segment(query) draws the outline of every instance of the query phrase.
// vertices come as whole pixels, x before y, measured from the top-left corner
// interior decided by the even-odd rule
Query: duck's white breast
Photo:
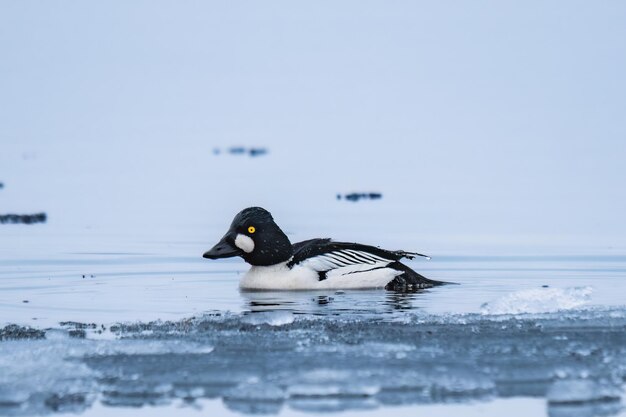
[[[317,271],[297,265],[290,269],[286,262],[271,266],[253,266],[242,278],[240,282],[240,288],[250,290],[304,290],[327,289],[355,289],[382,288],[402,272],[389,268],[380,268],[371,270],[347,273],[341,273],[340,268],[329,272],[326,279],[320,281]]]
[[[240,288],[244,289],[261,290],[287,290],[310,289],[315,288],[315,284],[318,280],[317,272],[296,266],[292,268],[287,267],[287,262],[270,266],[252,266],[250,270],[243,276],[240,282]]]

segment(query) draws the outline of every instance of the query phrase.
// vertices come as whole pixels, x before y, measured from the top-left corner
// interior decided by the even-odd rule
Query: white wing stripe
[[[334,256],[331,254],[325,254],[324,257],[325,258],[329,260],[331,262],[338,265],[339,266],[343,266],[348,264],[345,259],[335,256]]]
[[[389,259],[383,258],[377,255],[372,254],[368,252],[358,251],[354,251],[350,250],[354,253],[357,253],[371,258],[377,261],[387,262],[391,262],[390,261]]]
[[[340,267],[344,265],[344,263],[337,259],[327,255],[325,255],[320,258],[327,264],[333,265],[336,267]]]
[[[364,255],[362,252],[358,252],[349,250],[350,251],[345,251],[349,253],[358,260],[362,262],[370,263],[375,262],[375,260],[369,257],[365,256]]]
[[[347,250],[347,252],[348,252],[355,256],[365,259],[373,259],[367,253],[359,251],[351,250]]]
[[[376,257],[373,255],[366,252],[356,251],[351,252],[356,256],[357,256],[368,261],[369,262],[375,262],[386,261],[386,260]]]
[[[335,252],[332,252],[330,255],[338,258],[342,260],[344,263],[349,264],[359,263],[359,260],[357,259],[353,256],[347,253],[339,251]]]
[[[345,263],[347,260],[343,257],[340,256],[336,253],[332,252],[324,255],[325,256],[336,260],[342,263]]]

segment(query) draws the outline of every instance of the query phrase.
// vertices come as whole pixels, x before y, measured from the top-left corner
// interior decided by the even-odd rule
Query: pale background
[[[624,182],[626,147],[626,3],[620,1],[428,2],[400,1],[232,2],[174,1],[61,2],[3,1],[0,5],[0,177],[0,213],[46,211],[50,218],[46,228],[66,233],[90,230],[94,238],[81,246],[97,245],[99,232],[122,231],[150,238],[204,240],[210,246],[240,208],[260,204],[274,213],[280,225],[299,238],[326,236],[385,244],[397,243],[397,235],[414,237],[401,240],[421,250],[444,251],[454,242],[525,245],[541,252],[541,245],[578,246],[601,252],[624,246],[626,199]],[[234,145],[267,147],[270,154],[257,158],[213,155],[213,150]],[[334,200],[337,193],[375,190],[384,194],[383,201],[353,204]]]

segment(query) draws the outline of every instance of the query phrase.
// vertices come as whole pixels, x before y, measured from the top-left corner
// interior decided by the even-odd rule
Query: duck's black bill
[[[203,257],[209,259],[214,259],[227,258],[241,255],[242,251],[234,245],[230,243],[229,235],[225,235],[213,248],[203,254]]]

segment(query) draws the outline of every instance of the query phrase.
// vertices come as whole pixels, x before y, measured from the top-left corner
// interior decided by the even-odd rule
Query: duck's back
[[[431,287],[442,283],[427,279],[400,262],[402,258],[411,259],[416,256],[425,256],[417,253],[401,251],[391,251],[368,245],[344,242],[336,242],[329,239],[311,239],[293,244],[294,256],[286,265],[295,270],[299,268],[315,271],[318,275],[317,288],[331,288],[335,289],[344,288],[384,288],[392,290],[407,290]]]

